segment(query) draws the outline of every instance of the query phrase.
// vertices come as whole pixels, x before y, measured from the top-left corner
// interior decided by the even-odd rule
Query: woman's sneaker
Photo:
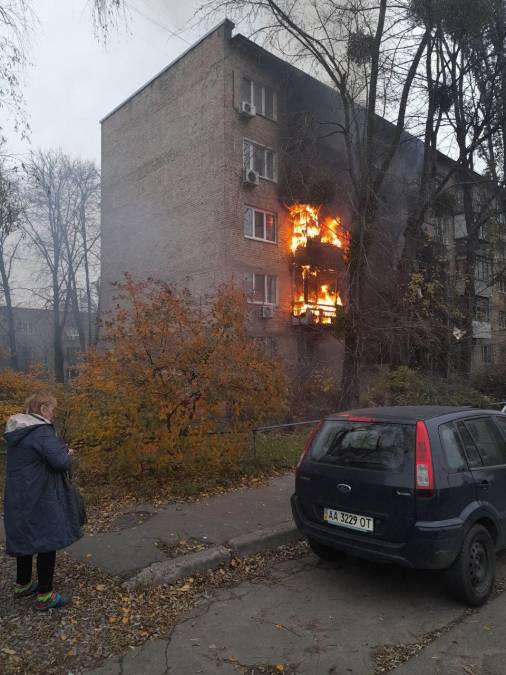
[[[28,584],[23,586],[24,585],[17,584],[15,590],[15,598],[22,598],[33,595],[33,594],[37,593],[38,589],[38,582],[35,581]]]
[[[51,609],[64,607],[69,604],[69,600],[58,593],[54,592],[52,593],[38,596],[37,601],[34,608],[37,611],[47,611]]]

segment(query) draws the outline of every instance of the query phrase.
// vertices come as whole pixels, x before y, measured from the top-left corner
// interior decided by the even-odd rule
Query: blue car
[[[465,603],[476,606],[485,602],[493,587],[495,572],[495,552],[506,547],[506,414],[497,411],[437,406],[402,406],[354,410],[327,417],[312,430],[296,470],[295,492],[291,500],[294,519],[315,554],[324,559],[332,559],[341,553],[416,568],[445,570],[451,590]]]

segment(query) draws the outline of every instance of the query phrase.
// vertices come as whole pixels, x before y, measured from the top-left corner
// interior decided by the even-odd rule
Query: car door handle
[[[478,488],[479,487],[483,489],[488,489],[490,485],[488,480],[483,480],[478,484]]]

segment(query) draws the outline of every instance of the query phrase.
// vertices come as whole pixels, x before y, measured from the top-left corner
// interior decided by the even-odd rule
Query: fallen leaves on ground
[[[229,565],[179,581],[174,586],[166,585],[129,591],[122,587],[122,580],[102,572],[88,563],[74,560],[66,553],[58,554],[55,583],[57,590],[73,597],[72,604],[64,609],[41,614],[33,612],[33,598],[14,599],[13,595],[15,560],[0,553],[0,622],[2,675],[65,675],[70,672],[76,673],[93,666],[105,658],[118,655],[153,638],[168,638],[173,627],[194,607],[208,602],[214,590],[248,581],[261,581],[268,577],[274,563],[300,558],[309,552],[304,541],[235,561],[234,566]],[[254,673],[281,672],[274,670],[260,670],[260,665]]]

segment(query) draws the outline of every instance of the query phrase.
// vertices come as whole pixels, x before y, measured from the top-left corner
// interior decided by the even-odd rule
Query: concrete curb
[[[233,538],[226,544],[213,546],[203,551],[152,564],[141,571],[123,584],[125,588],[131,589],[141,585],[157,585],[171,583],[199,572],[215,569],[224,563],[228,563],[233,557],[242,557],[291,543],[300,539],[301,535],[295,526],[289,522]]]
[[[158,585],[166,583],[170,583],[198,572],[215,569],[225,562],[229,562],[232,556],[230,551],[226,548],[222,546],[213,546],[207,550],[152,564],[124,583],[123,586],[127,588],[133,588],[139,585]]]
[[[242,556],[251,555],[263,550],[274,548],[294,542],[301,538],[300,531],[291,523],[285,523],[280,525],[249,533],[233,538],[227,544],[237,556]]]

